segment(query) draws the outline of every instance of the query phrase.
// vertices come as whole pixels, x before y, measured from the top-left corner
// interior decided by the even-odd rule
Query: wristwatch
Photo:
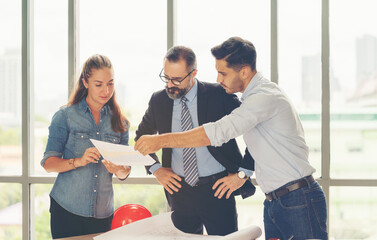
[[[239,173],[237,174],[240,179],[247,179],[248,177],[245,172],[241,170],[242,171],[237,172]]]

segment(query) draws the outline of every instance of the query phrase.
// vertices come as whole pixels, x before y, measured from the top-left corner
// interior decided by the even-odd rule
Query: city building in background
[[[321,16],[323,15],[321,1],[305,0],[272,1],[242,0],[207,0],[158,1],[152,0],[130,1],[117,0],[106,2],[95,0],[78,0],[79,6],[76,16],[79,20],[77,35],[78,39],[76,57],[79,67],[90,55],[98,53],[108,56],[114,64],[117,97],[123,112],[131,122],[130,144],[133,145],[134,132],[147,108],[149,99],[153,92],[164,88],[164,84],[158,77],[167,47],[173,45],[185,45],[191,47],[198,56],[198,80],[216,83],[215,63],[209,49],[232,36],[240,36],[253,42],[257,50],[257,69],[265,76],[279,83],[297,108],[304,127],[306,140],[310,150],[309,160],[317,170],[314,176],[324,188],[329,204],[329,233],[331,239],[377,239],[377,232],[375,228],[377,205],[376,161],[377,147],[377,30],[373,23],[377,22],[375,11],[377,4],[374,0],[330,0],[329,13],[330,43],[322,42]],[[21,239],[25,229],[30,230],[31,239],[49,239],[49,193],[56,174],[46,173],[39,163],[45,149],[50,121],[54,113],[67,102],[69,90],[68,52],[73,52],[67,41],[69,11],[67,1],[33,1],[33,40],[30,45],[32,52],[30,84],[22,87],[21,24],[21,4],[26,1],[0,1],[0,29],[5,37],[0,42],[0,188],[2,192],[0,199],[0,239]],[[132,169],[130,180],[115,185],[115,205],[120,206],[127,203],[138,203],[147,207],[153,215],[167,211],[163,189],[152,176],[147,176],[143,167]],[[246,200],[237,199],[240,229],[252,224],[263,227],[263,206],[264,196],[258,188],[256,195]],[[22,125],[22,89],[30,93],[30,139],[22,139],[22,131],[27,127]],[[328,81],[329,89],[323,86],[322,44],[330,49]],[[29,218],[33,223],[27,226],[19,219],[23,219],[22,205],[25,201],[25,193],[30,199]],[[329,140],[323,132],[323,109],[329,110]],[[27,159],[30,172],[23,176],[23,159]],[[30,144],[29,156],[23,156],[24,143]],[[323,103],[323,94],[329,92],[330,103]],[[330,149],[329,156],[323,156],[323,149]],[[277,29],[278,38],[271,33],[271,29]],[[26,193],[22,190],[25,183],[29,187]],[[277,49],[270,47],[276,43]],[[274,16],[279,20],[273,23]],[[276,9],[277,15],[271,9]]]

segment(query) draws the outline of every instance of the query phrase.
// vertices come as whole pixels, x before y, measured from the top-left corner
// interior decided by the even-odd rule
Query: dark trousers
[[[226,173],[222,173],[203,178],[200,178],[198,186],[192,187],[183,181],[181,182],[182,188],[172,194],[170,194],[165,190],[166,195],[170,206],[173,212],[172,215],[172,220],[175,226],[180,230],[187,233],[203,234],[203,224],[207,231],[208,235],[226,235],[238,230],[237,214],[234,194],[227,200],[224,195],[222,199],[214,197],[215,190],[212,189],[213,184],[220,178],[227,175]]]
[[[63,208],[50,196],[50,206],[51,220],[50,222],[52,238],[61,238],[75,236],[97,233],[105,232],[110,230],[112,221],[113,215],[107,218],[101,219],[90,217],[84,217],[73,214]]]

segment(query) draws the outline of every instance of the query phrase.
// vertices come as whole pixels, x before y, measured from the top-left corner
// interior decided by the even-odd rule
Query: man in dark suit
[[[153,173],[161,185],[163,185],[168,202],[173,211],[172,218],[173,222],[178,229],[188,233],[203,234],[203,224],[209,235],[226,235],[238,230],[237,215],[234,194],[241,194],[243,198],[253,195],[256,190],[249,179],[254,168],[254,161],[247,151],[243,158],[234,139],[218,147],[213,147],[162,149],[162,167],[155,154],[151,155],[157,162],[147,169],[148,173]],[[149,102],[149,106],[136,132],[136,140],[146,134],[177,132],[186,131],[208,122],[212,122],[222,118],[240,105],[237,96],[226,93],[220,85],[198,81],[195,77],[197,73],[195,53],[190,49],[182,46],[177,46],[168,50],[164,60],[164,67],[160,74],[160,79],[166,83],[166,88],[154,93]],[[214,189],[216,181],[223,178],[228,178],[233,180],[228,182],[235,185],[232,189],[239,188],[229,199],[217,196],[220,188],[228,187],[221,185]]]

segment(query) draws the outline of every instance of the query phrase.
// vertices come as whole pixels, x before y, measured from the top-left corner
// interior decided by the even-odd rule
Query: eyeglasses
[[[168,83],[170,80],[174,85],[178,86],[180,85],[182,81],[183,81],[195,70],[197,69],[194,69],[190,72],[182,79],[180,80],[179,78],[173,79],[169,78],[164,75],[162,75],[164,70],[165,69],[162,69],[159,75],[160,78],[163,82]]]

